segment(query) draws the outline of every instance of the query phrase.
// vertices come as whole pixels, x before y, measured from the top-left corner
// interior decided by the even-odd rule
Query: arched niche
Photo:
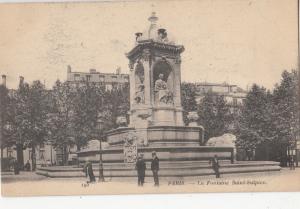
[[[159,75],[162,74],[164,75],[162,80],[164,80],[167,84],[169,90],[173,92],[174,92],[174,73],[171,66],[170,65],[167,61],[162,60],[157,62],[156,62],[153,67],[153,86],[155,85],[155,81],[159,79]]]
[[[142,63],[138,62],[135,68],[135,83],[137,84],[136,86],[140,84],[143,84],[144,82],[144,68]]]
[[[152,94],[154,99],[154,103],[158,105],[173,105],[174,103],[174,82],[174,72],[170,64],[165,60],[159,60],[154,64],[152,69],[153,77],[153,90]],[[162,79],[158,76],[163,73],[163,77]],[[166,87],[166,89],[163,88],[164,84]],[[158,80],[163,80],[163,82],[162,82]],[[156,87],[157,84],[157,89]],[[157,90],[160,89],[162,90]]]
[[[144,68],[142,63],[138,62],[135,68],[134,74],[135,80],[135,84],[134,99],[136,104],[140,104],[145,102],[145,91],[144,80],[145,80],[144,73]]]

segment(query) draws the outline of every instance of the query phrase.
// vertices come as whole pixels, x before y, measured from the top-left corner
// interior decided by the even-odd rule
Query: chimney
[[[24,77],[23,76],[19,76],[19,85],[23,85],[24,83]]]
[[[2,75],[2,84],[5,88],[6,86],[6,75]]]
[[[67,73],[71,73],[71,66],[69,64],[67,67]]]
[[[116,74],[118,75],[121,74],[121,67],[118,67],[116,70]]]
[[[96,73],[96,69],[90,69],[90,73]]]

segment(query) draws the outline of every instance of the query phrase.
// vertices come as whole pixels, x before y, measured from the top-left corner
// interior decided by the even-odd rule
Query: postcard
[[[29,3],[0,3],[0,88],[1,186],[2,196],[20,196],[140,194],[235,192],[287,192],[300,191],[300,171],[299,50],[299,6],[297,0],[279,1],[257,0],[202,0],[168,1],[116,1]]]

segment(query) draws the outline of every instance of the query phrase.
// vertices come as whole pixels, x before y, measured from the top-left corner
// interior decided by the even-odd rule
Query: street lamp
[[[103,182],[105,181],[103,173],[103,169],[102,154],[102,139],[103,135],[104,121],[100,118],[102,117],[98,115],[97,122],[97,130],[99,142],[99,182]]]

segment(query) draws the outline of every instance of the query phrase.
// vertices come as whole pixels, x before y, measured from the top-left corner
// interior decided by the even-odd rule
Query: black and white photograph
[[[1,164],[1,195],[7,197],[78,195],[99,195],[250,192],[300,192],[300,118],[299,75],[299,0],[183,0],[163,1],[115,1],[24,3],[0,3],[0,120]]]

